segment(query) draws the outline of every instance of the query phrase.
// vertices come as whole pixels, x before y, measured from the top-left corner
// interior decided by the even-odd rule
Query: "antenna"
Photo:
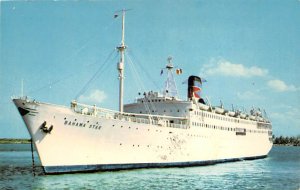
[[[21,97],[25,96],[24,95],[24,83],[23,85],[24,81],[22,78],[21,83]]]

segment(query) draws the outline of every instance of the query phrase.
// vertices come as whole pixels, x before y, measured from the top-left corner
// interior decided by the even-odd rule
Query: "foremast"
[[[120,46],[117,47],[118,50],[120,54],[120,59],[118,63],[117,67],[119,74],[119,110],[122,114],[123,112],[123,103],[124,79],[124,69],[125,55],[124,57],[126,47],[125,42],[125,15],[126,11],[124,8],[122,11],[122,38]]]

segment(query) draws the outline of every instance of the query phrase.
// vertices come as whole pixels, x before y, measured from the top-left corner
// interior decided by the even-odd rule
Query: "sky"
[[[235,108],[250,110],[253,106],[265,109],[273,126],[273,132],[276,136],[283,135],[295,136],[300,134],[300,0],[251,0],[247,1],[197,0],[186,1],[176,0],[80,1],[57,1],[0,1],[0,48],[0,103],[1,107],[0,118],[0,138],[29,138],[29,135],[17,110],[11,101],[11,97],[22,95],[22,80],[24,94],[38,101],[69,106],[71,101],[75,99],[81,102],[116,110],[118,109],[118,78],[117,69],[118,55],[115,49],[121,42],[121,17],[114,18],[115,12],[124,8],[132,9],[126,13],[125,42],[128,47],[126,53],[124,103],[130,103],[138,97],[138,93],[150,90],[161,91],[164,86],[165,75],[160,76],[160,71],[167,63],[167,57],[172,56],[174,65],[183,70],[181,75],[175,76],[180,97],[186,100],[187,86],[183,82],[191,75],[197,75],[205,78],[207,82],[203,84],[202,95],[208,98],[213,105],[220,105],[220,99],[226,108],[231,109],[233,103]]]

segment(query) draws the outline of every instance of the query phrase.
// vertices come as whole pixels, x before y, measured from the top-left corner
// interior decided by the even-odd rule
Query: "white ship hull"
[[[272,146],[270,138],[270,128],[259,129],[257,123],[249,120],[247,124],[239,119],[228,121],[218,120],[208,117],[204,117],[206,112],[198,115],[191,115],[191,122],[183,128],[169,127],[143,123],[138,121],[126,121],[126,119],[114,118],[109,115],[99,116],[76,113],[73,109],[61,106],[35,102],[22,99],[14,99],[13,101],[19,110],[36,147],[41,163],[46,173],[60,173],[79,172],[99,170],[112,170],[136,168],[149,167],[160,167],[183,166],[201,165],[210,164],[228,161],[235,161],[243,159],[253,159],[266,157]],[[48,133],[42,130],[41,127],[46,120],[46,128],[53,126],[52,132]],[[237,128],[245,128],[245,134],[239,135],[240,131]]]

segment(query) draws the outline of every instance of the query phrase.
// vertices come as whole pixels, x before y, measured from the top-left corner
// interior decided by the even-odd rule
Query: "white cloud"
[[[88,95],[87,96],[81,95],[78,100],[80,102],[88,103],[93,104],[98,104],[102,102],[107,98],[107,96],[104,91],[101,91],[97,89],[95,90],[94,90]]]
[[[259,94],[252,91],[245,91],[247,92],[244,92],[240,93],[242,92],[237,92],[237,97],[241,100],[257,100],[262,99],[264,98],[259,95]]]
[[[267,69],[263,69],[255,66],[249,67],[245,67],[244,65],[240,64],[235,64],[223,59],[217,60],[217,61],[213,59],[210,64],[206,64],[202,69],[202,73],[206,76],[211,75],[219,75],[235,77],[246,77],[261,76],[259,77],[265,76],[268,74],[268,70]]]
[[[287,85],[284,81],[276,79],[272,80],[269,80],[267,84],[269,87],[278,92],[279,92],[293,91],[291,92],[296,91],[299,90],[293,85]]]
[[[293,107],[289,110],[281,110],[281,112],[274,112],[270,113],[270,116],[272,120],[279,120],[284,122],[288,121],[296,124],[295,127],[300,127],[300,109],[296,108],[297,107]]]

